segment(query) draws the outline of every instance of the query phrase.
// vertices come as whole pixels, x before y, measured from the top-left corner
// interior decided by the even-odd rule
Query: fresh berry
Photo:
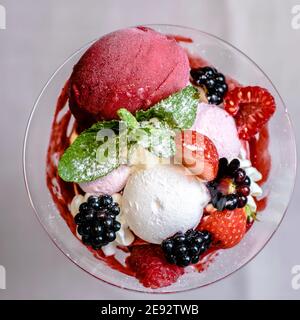
[[[227,210],[235,210],[233,209],[237,208],[238,202],[238,196],[235,194],[229,194],[226,196],[226,200],[225,207]]]
[[[102,208],[106,208],[110,206],[113,202],[113,198],[109,195],[102,195],[104,196],[100,197],[100,204]]]
[[[83,203],[79,206],[79,210],[81,213],[85,213],[87,209],[88,211],[89,207],[88,203],[85,202]]]
[[[94,249],[100,249],[104,242],[104,239],[102,235],[99,235],[95,237],[90,241],[92,241],[92,245]]]
[[[227,173],[228,169],[228,162],[227,158],[220,158],[219,160],[218,171],[216,179],[224,177]]]
[[[238,208],[242,208],[246,206],[247,202],[247,197],[243,195],[239,195],[238,197],[237,206]]]
[[[234,159],[229,163],[226,158],[220,158],[219,161],[218,172],[216,178],[208,183],[207,182],[207,186],[211,196],[211,203],[218,211],[222,211],[226,209],[231,210],[244,207],[247,203],[247,196],[250,195],[250,188],[251,180],[246,174],[245,170],[240,167],[240,162],[238,159]]]
[[[174,247],[174,244],[172,240],[170,239],[168,240],[167,240],[163,243],[162,247],[165,253],[166,252],[169,256],[172,252]]]
[[[257,86],[238,87],[228,92],[224,99],[224,106],[226,111],[230,114],[234,116],[237,126],[240,139],[248,140],[261,130],[275,112],[275,101],[272,95],[265,89]]]
[[[205,231],[200,232],[196,230],[191,229],[184,233],[178,233],[171,237],[164,240],[161,246],[166,258],[169,263],[177,264],[178,266],[185,267],[192,263],[197,263],[202,255],[209,247],[211,243],[211,237],[209,232]]]
[[[112,205],[109,209],[110,212],[116,216],[119,215],[120,211],[120,207],[117,205]]]
[[[92,236],[98,236],[102,234],[103,234],[103,229],[104,229],[102,225],[98,222],[96,222],[92,225],[91,232]]]
[[[95,196],[90,196],[88,200],[88,204],[92,209],[99,210],[101,207],[99,197]]]
[[[177,265],[184,267],[188,266],[191,262],[192,259],[191,258],[189,255],[180,255],[182,256],[178,256],[176,259]]]
[[[109,230],[111,231],[107,231],[104,236],[107,241],[110,242],[114,241],[116,239],[116,235],[114,231],[115,230]]]
[[[184,274],[184,270],[183,268],[173,264],[170,264],[165,258],[163,251],[159,245],[146,245],[133,246],[130,256],[126,260],[127,265],[134,271],[136,277],[145,287],[149,287],[153,289],[164,287],[168,286],[176,282],[180,276]]]
[[[185,236],[182,234],[177,234],[173,237],[175,238],[173,239],[175,244],[178,245],[180,245],[185,242]]]
[[[208,103],[218,105],[222,103],[224,96],[227,93],[228,89],[226,82],[225,76],[217,71],[216,69],[208,66],[200,67],[201,68],[191,69],[190,75],[191,74],[192,81],[195,85],[199,86],[205,90],[207,98]]]
[[[244,207],[243,209],[227,210],[221,212],[216,210],[211,212],[203,218],[199,226],[199,230],[206,230],[211,233],[213,242],[214,245],[220,248],[230,248],[234,246],[240,242],[246,231],[247,217]]]
[[[78,214],[76,215],[74,221],[75,219],[75,222],[78,226],[80,224],[84,221],[84,217],[83,214],[79,213],[81,214]]]
[[[90,236],[83,235],[82,238],[82,240],[83,244],[87,245],[91,245],[91,240]]]
[[[116,232],[120,230],[121,228],[121,223],[117,221],[114,221],[113,226],[113,230]]]
[[[95,211],[92,207],[82,212],[83,218],[86,221],[92,221],[94,219],[95,213]]]
[[[227,197],[220,192],[218,192],[213,196],[211,201],[214,207],[221,211],[225,208],[227,201]]]
[[[91,231],[91,226],[88,224],[83,224],[83,223],[78,226],[78,231],[79,235],[84,236],[89,236]]]
[[[176,162],[182,164],[190,170],[190,171],[201,179],[207,181],[213,180],[216,176],[218,169],[219,156],[216,148],[212,141],[207,137],[193,130],[185,130],[176,135],[176,153],[175,158]]]
[[[240,161],[237,159],[233,159],[230,163],[228,167],[228,171],[232,173],[236,173],[234,172],[239,169],[240,165]]]
[[[251,181],[249,177],[247,175],[243,183],[244,185],[249,186],[251,185]]]
[[[111,196],[104,195],[99,197],[94,196],[90,196],[87,201],[81,204],[79,208],[79,213],[75,216],[74,220],[77,225],[78,234],[82,236],[82,242],[86,245],[91,245],[93,249],[97,250],[111,242],[116,239],[116,232],[120,230],[121,226],[119,222],[115,220],[116,215],[119,214],[120,210],[118,203],[114,203]]]
[[[245,170],[244,170],[240,168],[236,170],[233,175],[234,176],[234,180],[236,184],[242,184],[246,177],[246,175]]]
[[[238,194],[240,194],[247,197],[250,193],[250,187],[247,185],[242,185],[244,186],[240,186],[237,190]]]

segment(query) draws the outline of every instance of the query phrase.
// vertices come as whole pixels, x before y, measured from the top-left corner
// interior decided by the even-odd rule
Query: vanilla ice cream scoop
[[[186,170],[183,166],[165,165],[158,165],[156,166],[134,172],[129,178],[124,190],[122,201],[122,212],[130,229],[139,237],[144,240],[151,243],[160,244],[163,240],[179,231],[184,232],[197,226],[203,214],[203,209],[210,200],[209,192],[204,184],[194,176],[186,174]]]

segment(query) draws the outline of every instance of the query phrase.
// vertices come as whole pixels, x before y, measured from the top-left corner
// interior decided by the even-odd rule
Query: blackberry
[[[100,197],[100,204],[102,208],[107,208],[113,204],[113,198],[111,196],[107,195],[104,195]]]
[[[117,205],[112,205],[109,210],[111,213],[112,214],[116,215],[117,216],[120,212],[120,207]]]
[[[230,194],[226,196],[226,200],[225,207],[227,210],[233,210],[237,208],[238,202],[238,196],[235,194]]]
[[[211,197],[211,203],[218,211],[229,210],[233,210],[237,208],[243,208],[247,203],[247,196],[250,195],[250,188],[251,180],[246,174],[245,170],[240,167],[240,162],[238,159],[234,159],[229,163],[226,158],[220,158],[219,163],[218,172],[215,180],[211,181],[207,184]],[[228,188],[231,192],[227,193],[220,189],[224,188],[224,182],[229,183],[225,180],[230,180],[230,185]],[[232,192],[231,190],[235,190]]]
[[[121,228],[121,223],[117,221],[114,221],[113,226],[113,230],[116,232],[120,230]]]
[[[166,259],[169,263],[179,265],[177,266],[185,267],[191,264],[194,264],[198,262],[202,254],[209,248],[212,241],[211,234],[207,231],[199,231],[191,229],[184,233],[180,232],[171,237],[164,240],[161,245],[163,251],[165,255]]]
[[[238,169],[234,172],[234,180],[236,184],[241,185],[245,179],[246,177],[246,175],[245,170],[244,170],[240,168]]]
[[[220,192],[216,192],[218,193],[213,196],[211,201],[214,207],[219,211],[223,211],[226,205],[227,200],[225,195],[224,195]]]
[[[209,104],[213,104],[218,105],[222,103],[224,97],[228,90],[228,85],[227,87],[225,76],[217,71],[216,69],[208,66],[199,68],[191,69],[190,75],[194,84],[201,87],[205,90],[207,98]]]
[[[246,206],[247,202],[247,197],[242,195],[239,195],[237,205],[238,208],[244,208],[242,207]]]
[[[92,246],[93,249],[98,250],[102,247],[115,240],[116,238],[116,234],[121,228],[121,224],[116,220],[116,216],[120,213],[120,208],[117,202],[113,202],[112,196],[104,195],[99,197],[95,196],[90,196],[87,201],[81,204],[79,208],[79,212],[74,219],[77,226],[77,231],[82,237],[82,242],[86,245]]]

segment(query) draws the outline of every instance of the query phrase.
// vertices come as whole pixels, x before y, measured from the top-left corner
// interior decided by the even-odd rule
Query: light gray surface
[[[164,23],[184,25],[207,31],[225,39],[241,49],[260,65],[273,81],[287,105],[293,121],[298,145],[300,136],[299,75],[300,30],[292,30],[291,25],[291,9],[293,5],[300,4],[300,0],[233,0],[227,1],[213,0],[166,0],[162,1],[120,0],[67,1],[57,0],[0,0],[7,10],[7,30],[0,30],[0,104],[2,112],[0,119],[1,162],[0,171],[0,265],[5,266],[7,273],[7,290],[0,290],[0,299],[62,299],[66,298],[115,299],[141,299],[145,298],[188,299],[246,299],[283,298],[300,299],[300,291],[293,290],[291,284],[291,269],[293,265],[300,264],[300,252],[298,246],[300,239],[299,227],[300,223],[299,206],[296,196],[300,194],[300,183],[296,184],[295,192],[287,214],[279,230],[268,245],[251,263],[235,274],[220,282],[199,290],[168,296],[153,296],[133,293],[115,288],[93,278],[71,263],[52,243],[38,222],[29,204],[23,182],[21,158],[23,138],[27,120],[33,104],[44,84],[57,67],[73,52],[87,42],[109,31],[130,25],[153,23]]]

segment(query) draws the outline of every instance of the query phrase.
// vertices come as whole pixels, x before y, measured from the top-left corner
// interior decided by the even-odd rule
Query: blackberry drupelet
[[[116,239],[116,232],[120,230],[121,226],[120,222],[116,221],[116,216],[120,213],[120,209],[118,203],[114,202],[111,196],[107,195],[104,195],[99,197],[95,196],[90,196],[87,202],[82,203],[79,208],[79,213],[75,217],[75,222],[77,225],[77,229],[78,233],[82,236],[82,242],[86,245],[91,245],[93,249],[97,250],[111,242]]]
[[[245,170],[240,167],[240,162],[238,159],[234,159],[229,163],[226,158],[220,158],[219,163],[218,173],[215,180],[209,182],[207,185],[211,195],[211,203],[218,211],[222,211],[225,209],[229,210],[233,210],[237,208],[243,208],[247,203],[247,196],[250,195],[250,188],[251,180],[246,174]],[[220,190],[220,186],[222,185],[225,180],[230,181],[228,189],[233,191],[225,193]]]
[[[192,82],[196,85],[201,87],[205,90],[207,98],[209,104],[213,104],[218,105],[222,103],[224,97],[228,90],[228,85],[227,87],[225,76],[217,71],[216,69],[208,66],[204,67],[198,68],[191,70],[190,74],[192,78]]]
[[[169,263],[179,265],[177,266],[185,267],[191,264],[194,264],[198,262],[202,254],[209,248],[212,241],[211,234],[207,231],[200,231],[191,229],[184,233],[180,232],[171,237],[164,240],[161,245],[166,258]]]

